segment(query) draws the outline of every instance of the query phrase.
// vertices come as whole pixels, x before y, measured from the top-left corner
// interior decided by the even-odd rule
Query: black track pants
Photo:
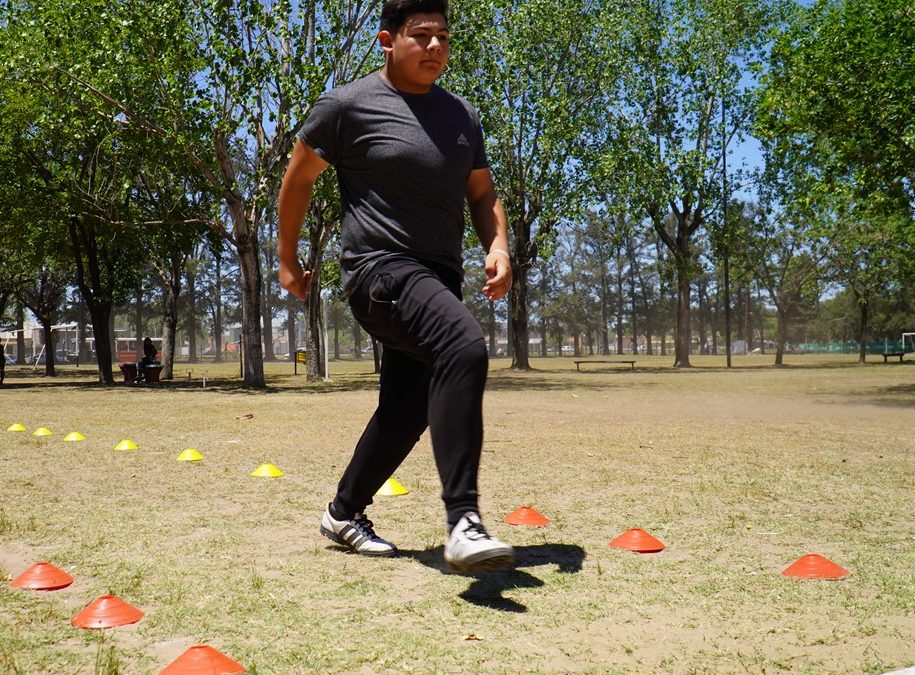
[[[364,328],[383,344],[379,403],[360,440],[338,486],[333,510],[349,517],[371,504],[373,495],[404,460],[426,428],[430,428],[434,455],[441,480],[448,522],[454,525],[467,510],[479,510],[477,481],[483,437],[482,404],[489,360],[482,330],[460,299],[460,282],[456,273],[410,259],[397,258],[380,261],[349,299],[353,314]]]

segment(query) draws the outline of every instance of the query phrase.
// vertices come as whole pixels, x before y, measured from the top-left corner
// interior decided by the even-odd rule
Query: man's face
[[[443,72],[450,54],[449,31],[446,19],[442,14],[419,13],[410,15],[395,35],[382,31],[379,35],[379,41],[388,58],[388,69],[400,80],[397,84],[406,90],[414,89],[427,90]]]

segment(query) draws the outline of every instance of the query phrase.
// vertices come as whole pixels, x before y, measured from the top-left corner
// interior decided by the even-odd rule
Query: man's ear
[[[378,34],[377,38],[378,42],[382,49],[385,53],[389,53],[393,48],[393,37],[390,32],[386,30],[381,30]]]

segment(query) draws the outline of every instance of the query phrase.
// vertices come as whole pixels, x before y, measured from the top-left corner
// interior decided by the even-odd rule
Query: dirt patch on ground
[[[24,387],[0,398],[0,423],[52,427],[51,440],[3,432],[0,461],[0,566],[10,576],[43,558],[71,571],[77,582],[63,592],[39,595],[0,590],[0,662],[13,672],[92,672],[100,647],[112,648],[120,673],[157,672],[190,645],[205,641],[261,673],[350,672],[881,672],[915,663],[915,449],[912,368],[850,367],[798,360],[792,368],[674,371],[641,358],[636,370],[577,373],[570,361],[545,360],[534,374],[514,374],[495,361],[486,403],[486,441],[481,478],[484,514],[492,530],[518,548],[516,570],[473,578],[446,573],[442,559],[444,523],[428,435],[395,475],[411,491],[409,496],[377,499],[370,513],[380,532],[403,548],[396,559],[372,560],[343,553],[318,534],[316,525],[377,397],[373,375],[355,364],[325,387],[285,377],[269,394],[244,394],[233,389],[149,388]],[[95,596],[109,591],[144,609],[146,617],[134,626],[92,636],[69,626],[69,617]],[[825,555],[851,572],[836,582],[789,580],[779,573],[810,551]],[[609,540],[630,527],[644,527],[668,546],[661,554],[643,556],[608,548]],[[544,529],[511,528],[501,518],[521,505],[532,505],[553,521]],[[248,474],[267,461],[286,472],[281,479],[255,479]],[[196,447],[206,459],[194,464],[174,461],[183,448]],[[140,449],[118,453],[113,446],[129,436]],[[81,444],[61,442],[74,429],[87,436]],[[157,411],[151,424],[137,410]]]

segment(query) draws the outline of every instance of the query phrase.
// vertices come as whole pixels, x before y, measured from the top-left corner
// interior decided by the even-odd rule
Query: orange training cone
[[[11,583],[12,587],[34,590],[55,590],[67,587],[74,582],[72,576],[62,570],[47,562],[38,562],[16,577]]]
[[[226,673],[244,673],[245,667],[208,645],[194,645],[188,649],[174,661],[161,671],[159,675],[220,675]]]
[[[838,579],[846,576],[848,571],[824,557],[817,554],[809,554],[803,556],[787,568],[782,572],[782,576],[812,579]]]
[[[104,595],[91,602],[73,617],[71,622],[74,626],[87,629],[101,629],[130,624],[139,621],[144,615],[143,611],[112,595]]]
[[[632,528],[623,533],[609,543],[610,547],[629,550],[640,553],[651,553],[663,551],[665,547],[663,543],[642,529],[636,528]]]
[[[523,506],[504,517],[504,522],[508,524],[513,525],[536,527],[543,527],[549,524],[550,520],[541,514],[536,510],[529,506]]]

